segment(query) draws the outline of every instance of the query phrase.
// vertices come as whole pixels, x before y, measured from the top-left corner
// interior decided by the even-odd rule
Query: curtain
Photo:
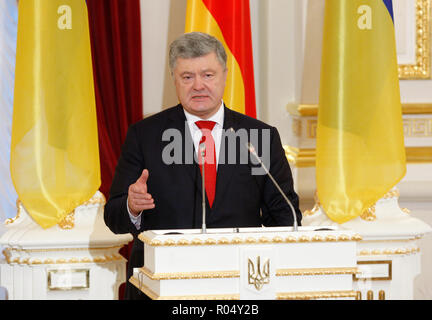
[[[142,69],[141,40],[140,7],[139,0],[87,0],[92,49],[99,141],[101,176],[101,184],[100,191],[108,198],[109,192],[115,169],[129,125],[143,119],[142,92]],[[119,252],[129,260],[132,242]],[[124,292],[124,285],[121,285],[118,298],[122,299]]]
[[[107,197],[123,142],[129,125],[143,118],[142,99],[142,76],[140,18],[140,9],[139,0],[87,0],[87,4],[89,13],[90,31],[92,46],[98,126],[101,169],[101,184],[100,191]]]

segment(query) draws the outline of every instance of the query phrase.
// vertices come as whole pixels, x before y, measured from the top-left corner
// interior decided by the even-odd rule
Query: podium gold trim
[[[280,243],[292,243],[315,242],[329,242],[352,241],[361,241],[362,239],[361,235],[357,234],[350,236],[343,234],[337,237],[333,235],[327,235],[326,237],[312,236],[308,236],[304,235],[299,237],[289,236],[284,239],[279,236],[276,236],[272,238],[264,237],[255,238],[253,237],[248,237],[244,239],[237,237],[230,240],[224,237],[218,240],[214,239],[207,239],[204,241],[199,241],[195,238],[190,240],[183,238],[176,240],[172,238],[169,238],[163,241],[156,239],[152,239],[141,233],[138,237],[141,241],[148,245],[153,247],[166,246],[190,246],[213,245],[223,245],[244,244],[259,243],[263,244]]]
[[[228,294],[206,295],[194,295],[172,296],[160,296],[152,290],[147,286],[139,282],[139,280],[132,276],[128,281],[153,300],[240,300],[240,294]],[[357,298],[357,292],[353,291],[312,291],[310,292],[303,292],[281,293],[276,293],[276,300],[299,300],[322,299],[347,298]]]
[[[282,293],[276,293],[276,300],[302,300],[323,299],[346,298],[357,298],[357,292],[351,290],[349,291],[318,291],[304,292]]]
[[[210,271],[188,272],[184,272],[162,273],[154,273],[145,267],[141,267],[140,270],[142,273],[150,279],[159,281],[162,280],[168,280],[191,279],[215,278],[236,278],[240,277],[240,272],[235,270],[227,271]]]
[[[240,294],[228,294],[206,295],[195,295],[173,296],[160,296],[148,287],[140,282],[139,280],[132,276],[128,281],[132,284],[145,294],[152,300],[240,300]]]
[[[240,278],[240,272],[235,270],[217,271],[207,271],[185,272],[154,273],[146,267],[140,267],[140,272],[151,280],[159,281],[162,280],[178,280],[193,279],[216,278]],[[357,267],[333,267],[331,268],[304,268],[282,269],[275,270],[275,274],[277,277],[294,276],[309,276],[350,274],[355,275],[361,273]]]

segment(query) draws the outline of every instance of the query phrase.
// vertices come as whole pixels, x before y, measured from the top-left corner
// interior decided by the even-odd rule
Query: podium
[[[419,219],[410,216],[410,211],[399,206],[399,192],[397,188],[393,188],[360,216],[342,224],[337,224],[330,220],[321,206],[318,199],[313,209],[304,213],[302,221],[303,226],[314,227],[336,225],[340,228],[354,230],[360,234],[363,239],[357,243],[357,264],[361,272],[354,280],[354,288],[358,293],[358,298],[362,300],[414,300],[414,287],[416,279],[421,273],[421,255],[426,253],[426,262],[428,253],[424,247],[421,251],[423,237],[432,232],[431,226]],[[424,283],[416,290],[423,291],[422,295],[427,295],[428,285],[427,281],[423,281]]]
[[[218,300],[287,299],[356,299],[356,293],[353,289],[353,278],[358,273],[357,262],[357,242],[363,238],[352,230],[343,230],[336,227],[299,227],[295,233],[290,226],[262,228],[231,228],[207,229],[207,233],[202,233],[200,229],[172,230],[155,230],[142,232],[139,237],[144,246],[144,258],[143,267],[134,269],[133,276],[128,280],[134,285],[152,299],[169,300],[201,300],[214,299]]]
[[[6,231],[0,238],[0,245],[4,247],[3,253],[6,260],[0,260],[0,287],[6,288],[8,300],[107,300],[118,299],[118,290],[120,285],[125,282],[126,264],[126,259],[120,255],[119,251],[122,247],[133,239],[131,234],[117,235],[112,233],[105,224],[103,220],[103,210],[106,198],[98,191],[90,200],[78,207],[72,212],[62,222],[51,228],[44,229],[37,224],[31,217],[20,202],[17,203],[17,217],[6,221]]]

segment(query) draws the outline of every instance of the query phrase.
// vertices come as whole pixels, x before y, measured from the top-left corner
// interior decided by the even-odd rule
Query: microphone
[[[246,142],[246,147],[249,151],[255,157],[272,181],[291,209],[293,217],[294,222],[293,227],[293,231],[298,231],[298,224],[295,210],[291,202],[285,194],[279,185],[266,167],[255,151],[255,149],[253,145],[249,142],[247,144]]]
[[[201,143],[199,147],[200,151],[201,158],[202,176],[202,234],[206,233],[206,203],[205,198],[206,200],[205,180],[205,164],[204,166],[205,158],[205,149],[206,151],[205,143]]]

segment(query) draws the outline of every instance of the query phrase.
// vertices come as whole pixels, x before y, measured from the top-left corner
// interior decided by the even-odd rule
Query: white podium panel
[[[327,228],[301,227],[294,233],[291,227],[266,228],[210,229],[204,235],[199,229],[181,230],[160,230],[143,232],[139,237],[144,244],[144,266],[134,270],[134,275],[128,280],[152,299],[321,299],[356,299],[356,293],[353,289],[353,279],[357,272],[357,243],[362,237],[350,230],[340,230],[336,227]]]
[[[358,295],[358,299],[367,300],[398,300],[403,299],[410,300],[414,298],[414,281],[421,271],[421,255],[419,242],[424,235],[432,232],[432,228],[423,221],[410,216],[409,210],[400,208],[398,201],[399,191],[395,188],[387,194],[359,217],[339,225],[329,219],[319,203],[307,214],[303,216],[302,225],[317,228],[321,226],[337,225],[340,229],[354,230],[360,234],[363,239],[357,243],[357,262],[360,273],[354,277],[354,289]]]
[[[115,235],[106,226],[103,220],[103,209],[106,198],[98,191],[95,196],[86,203],[78,207],[64,220],[56,226],[43,230],[28,214],[23,206],[19,204],[16,218],[6,221],[7,230],[0,238],[0,244],[4,247],[3,254],[5,259],[0,261],[0,286],[6,289],[6,298],[10,300],[20,300],[35,299],[39,300],[74,299],[118,299],[118,288],[126,279],[126,259],[119,254],[119,250],[133,238],[130,234],[122,235]]]

